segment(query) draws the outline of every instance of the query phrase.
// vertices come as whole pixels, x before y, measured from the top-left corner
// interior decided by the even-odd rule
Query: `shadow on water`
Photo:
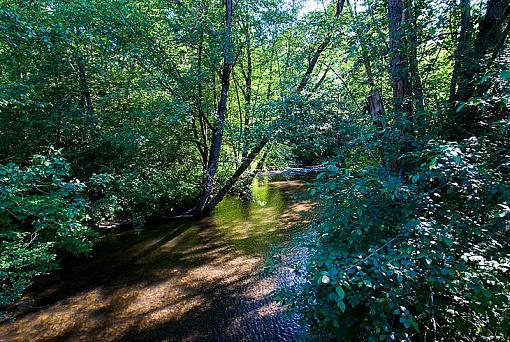
[[[306,220],[299,214],[311,209],[311,203],[292,199],[294,195],[304,192],[304,183],[296,180],[273,182],[257,180],[254,185],[254,201],[245,204],[236,198],[228,198],[219,205],[211,217],[199,220],[180,220],[167,225],[110,236],[97,245],[93,258],[77,261],[65,266],[57,281],[37,285],[24,299],[25,310],[19,312],[15,321],[0,325],[0,340],[13,341],[41,340],[50,341],[232,341],[294,341],[302,331],[295,317],[286,317],[279,306],[269,298],[278,281],[272,278],[261,276],[261,268],[272,244],[282,245],[288,242]]]

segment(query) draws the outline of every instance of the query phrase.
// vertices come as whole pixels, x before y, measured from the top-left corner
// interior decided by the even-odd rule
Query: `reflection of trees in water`
[[[288,238],[289,231],[288,230],[291,216],[285,216],[286,211],[291,210],[291,194],[300,189],[294,189],[290,182],[288,188],[282,187],[286,182],[278,182],[280,186],[275,186],[276,183],[271,183],[263,180],[254,182],[252,189],[254,197],[253,201],[245,203],[237,197],[230,197],[223,201],[216,209],[213,216],[213,221],[217,229],[230,244],[245,254],[266,255],[269,245],[280,242],[284,239]]]

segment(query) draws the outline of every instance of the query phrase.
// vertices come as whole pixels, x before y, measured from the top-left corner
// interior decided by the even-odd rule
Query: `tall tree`
[[[471,34],[472,30],[471,9],[471,4],[470,0],[461,0],[460,6],[461,10],[461,24],[457,47],[454,59],[454,67],[450,84],[450,93],[449,98],[452,103],[457,97],[457,89],[459,85],[459,78],[463,72],[465,74],[466,63],[468,58],[473,58],[470,56],[471,50]],[[466,85],[461,84],[465,89]]]
[[[207,205],[212,193],[216,176],[222,145],[225,123],[227,112],[227,103],[230,84],[230,78],[234,60],[232,34],[233,10],[232,0],[225,0],[225,26],[223,56],[223,65],[221,75],[221,91],[217,109],[215,125],[213,129],[213,133],[207,167],[202,188],[197,198],[196,208],[200,214],[209,212]]]
[[[418,24],[418,17],[420,16],[421,8],[421,1],[415,1],[407,0],[406,5],[408,16],[406,28],[406,34],[408,50],[409,68],[411,88],[413,97],[413,101],[416,111],[424,111],[424,98],[422,82],[419,68],[418,55],[418,47],[419,43],[418,36],[419,29]]]

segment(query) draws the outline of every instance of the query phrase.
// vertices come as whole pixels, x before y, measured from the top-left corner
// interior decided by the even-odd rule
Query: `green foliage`
[[[89,252],[97,234],[84,224],[87,219],[87,202],[84,196],[85,185],[78,180],[70,178],[70,164],[64,161],[59,151],[53,151],[49,156],[35,155],[28,167],[21,167],[13,163],[0,165],[0,275],[1,282],[0,306],[7,305],[17,298],[36,276],[43,275],[58,267],[58,261],[65,254],[83,255]]]
[[[388,3],[362,1],[362,6],[352,5],[350,18],[340,17],[345,34],[336,44],[343,55],[328,64],[335,76],[326,77],[320,92],[310,94],[295,115],[312,127],[316,125],[331,129],[333,134],[319,135],[320,147],[327,146],[337,152],[309,194],[318,202],[319,215],[312,225],[305,243],[308,250],[302,273],[303,281],[299,286],[286,288],[278,297],[297,311],[310,326],[311,339],[376,341],[431,340],[508,340],[510,336],[509,240],[510,212],[510,184],[508,159],[509,99],[508,50],[503,43],[492,52],[494,57],[501,48],[500,57],[488,63],[483,56],[469,56],[468,49],[473,43],[481,46],[486,42],[476,41],[474,25],[464,46],[451,36],[451,25],[461,26],[461,8],[440,2],[404,1],[405,14],[399,28],[404,35],[397,52],[387,45],[388,27]],[[409,78],[409,93],[401,95],[386,65],[398,52],[401,62],[391,66]],[[383,110],[377,119],[371,118],[364,105],[364,98],[373,91],[381,93]],[[459,81],[468,68],[460,64],[482,65],[473,77]],[[475,23],[482,20],[485,3],[470,12]],[[469,99],[457,102],[454,95],[467,89]],[[298,135],[308,150],[314,150],[307,142],[307,130]],[[323,122],[306,116],[322,109]],[[458,48],[460,53],[452,59],[450,52]],[[403,103],[391,108],[390,103]]]
[[[314,332],[321,331],[328,337],[386,340],[434,339],[471,340],[475,337],[508,339],[508,232],[509,206],[508,123],[510,71],[503,43],[485,50],[498,58],[488,62],[485,55],[463,61],[476,42],[475,28],[481,26],[487,0],[469,11],[475,24],[462,51],[456,30],[463,25],[463,9],[453,2],[402,1],[406,8],[398,29],[402,41],[388,43],[388,1],[327,2],[323,11],[301,12],[303,2],[269,0],[235,2],[232,35],[234,61],[224,124],[218,125],[218,104],[224,79],[220,76],[224,57],[225,13],[222,1],[200,0],[163,1],[87,0],[73,2],[0,0],[0,161],[0,271],[2,291],[0,305],[12,302],[35,277],[53,270],[65,253],[86,254],[96,236],[87,226],[129,218],[138,226],[149,216],[191,209],[204,186],[208,166],[218,164],[211,195],[220,192],[259,143],[269,141],[246,174],[230,191],[247,197],[255,163],[270,170],[296,163],[315,163],[331,157],[328,171],[320,175],[318,185],[311,190],[322,211],[314,226],[315,246],[310,250],[305,284],[286,300],[301,310]],[[398,98],[388,66],[397,55],[402,61],[392,66],[409,76],[405,98]],[[371,118],[366,105],[367,96],[376,90],[381,96],[380,118]],[[219,160],[209,160],[215,134],[221,132]],[[468,95],[457,102],[454,95],[463,87]],[[52,145],[60,152],[40,156]],[[335,15],[337,2],[345,4],[343,12]],[[402,103],[401,109],[391,108],[392,103]],[[72,177],[88,181],[87,186]]]
[[[388,174],[386,170],[379,167],[367,167],[356,173],[331,165],[328,172],[319,176],[320,182],[312,191],[321,204],[321,215],[316,225],[318,235],[315,247],[311,248],[305,283],[297,292],[293,304],[305,310],[307,319],[317,330],[340,339],[357,337],[363,340],[410,340],[417,336],[441,337],[450,340],[478,340],[485,337],[503,341],[509,337],[510,317],[508,313],[510,306],[508,270],[510,266],[508,236],[510,220],[510,180],[508,176],[508,142],[498,138],[508,133],[509,124],[506,119],[494,127],[490,137],[468,139],[460,142],[431,141],[416,152],[403,156],[408,163],[417,165],[406,181]]]

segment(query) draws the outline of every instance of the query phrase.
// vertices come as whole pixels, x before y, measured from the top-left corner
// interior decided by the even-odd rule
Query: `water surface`
[[[220,204],[211,217],[199,220],[181,220],[162,226],[113,235],[99,243],[92,259],[74,261],[72,265],[66,265],[58,278],[48,284],[35,286],[33,291],[25,296],[15,322],[0,324],[0,340],[13,341],[287,341],[295,341],[303,330],[295,316],[285,315],[281,307],[270,299],[270,295],[279,284],[291,281],[292,275],[267,277],[262,275],[262,267],[272,245],[286,245],[308,220],[300,214],[311,209],[311,202],[294,199],[305,190],[302,181],[278,181],[256,180],[254,187],[254,201],[245,204],[236,198],[227,198]]]

